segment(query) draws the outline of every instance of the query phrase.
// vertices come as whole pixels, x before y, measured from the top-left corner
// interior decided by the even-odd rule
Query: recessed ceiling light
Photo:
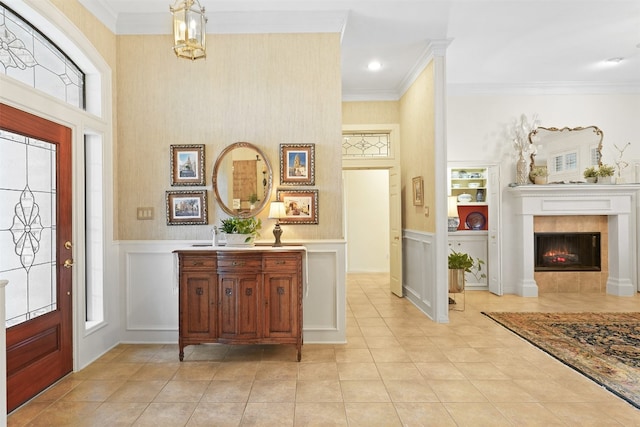
[[[371,61],[368,65],[368,69],[371,71],[377,71],[381,69],[382,65],[379,61]]]

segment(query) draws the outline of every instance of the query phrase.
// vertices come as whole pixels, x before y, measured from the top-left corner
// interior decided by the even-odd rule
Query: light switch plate
[[[137,219],[140,220],[152,220],[154,217],[154,208],[152,207],[138,207],[137,210]]]

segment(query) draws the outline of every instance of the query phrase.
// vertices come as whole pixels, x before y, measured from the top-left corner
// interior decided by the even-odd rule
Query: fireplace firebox
[[[535,260],[534,271],[601,271],[601,259],[600,236],[600,232],[578,232],[574,233],[556,232],[534,232],[535,252]]]

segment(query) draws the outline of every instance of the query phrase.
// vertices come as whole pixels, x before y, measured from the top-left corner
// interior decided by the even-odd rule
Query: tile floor
[[[640,411],[514,335],[482,315],[481,311],[640,311],[640,296],[624,298],[597,294],[550,294],[535,298],[522,298],[511,295],[501,297],[477,291],[458,296],[458,307],[466,297],[465,311],[451,311],[449,324],[434,324],[406,300],[389,295],[387,275],[368,274],[348,276],[348,345],[304,345],[302,362],[296,363],[294,346],[240,346],[204,345],[187,347],[184,363],[177,362],[177,345],[120,345],[86,368],[69,376],[7,417],[9,426],[226,426],[249,425],[286,426],[324,425],[381,426],[640,426]]]

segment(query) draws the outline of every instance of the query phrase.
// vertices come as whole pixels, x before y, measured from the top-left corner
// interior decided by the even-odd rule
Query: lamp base
[[[271,246],[276,247],[281,247],[282,245],[281,240],[282,230],[279,224],[280,223],[277,223],[274,228],[273,233],[275,237],[275,241],[273,245]]]
[[[458,217],[448,217],[448,230],[449,232],[453,232],[457,231],[458,227],[460,224],[460,218]]]

